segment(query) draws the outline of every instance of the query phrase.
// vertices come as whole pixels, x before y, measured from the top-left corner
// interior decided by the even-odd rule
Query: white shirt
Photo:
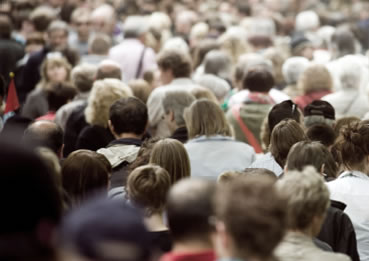
[[[249,92],[249,90],[241,90],[233,95],[230,99],[229,102],[229,107],[231,107],[234,105],[239,104],[244,102],[248,96]],[[288,95],[283,92],[273,88],[269,91],[270,98],[271,97],[277,104],[287,100],[289,100],[291,99]]]
[[[210,137],[202,136],[189,140],[185,145],[185,147],[189,156],[191,167],[191,177],[198,177],[216,180],[219,175],[226,171],[241,171],[248,167],[255,159],[255,153],[252,147],[245,143],[234,140],[233,138],[220,135],[215,135]]]
[[[331,193],[331,199],[345,203],[347,205],[344,211],[350,218],[353,224],[356,234],[359,255],[361,261],[369,261],[369,178],[366,174],[356,171],[346,171],[339,176],[336,180],[326,183]]]
[[[274,172],[277,177],[281,175],[283,173],[283,169],[281,167],[276,161],[270,152],[258,157],[249,167],[250,168],[264,168]]]

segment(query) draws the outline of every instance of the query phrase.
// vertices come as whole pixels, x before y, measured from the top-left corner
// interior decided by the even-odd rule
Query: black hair
[[[253,92],[269,92],[269,90],[273,87],[275,83],[274,78],[271,72],[261,67],[257,67],[248,71],[244,79],[243,80],[243,89],[247,89]]]
[[[292,119],[298,122],[300,122],[301,114],[299,110],[297,105],[291,100],[288,100],[275,105],[274,105],[268,115],[268,124],[270,132],[271,133],[276,125],[280,122],[285,119]]]

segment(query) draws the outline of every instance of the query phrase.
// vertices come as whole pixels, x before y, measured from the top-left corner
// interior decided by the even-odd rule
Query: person
[[[276,181],[277,179],[275,173],[267,169],[261,168],[246,168],[245,170],[241,171],[228,171],[224,172],[218,177],[217,182],[220,184],[224,184],[229,182],[232,180],[242,177],[247,177],[245,176],[254,177],[267,177],[272,179]]]
[[[298,96],[301,95],[301,90],[297,89],[297,84],[300,77],[309,64],[309,60],[304,57],[291,57],[286,60],[283,64],[282,69],[283,76],[285,80],[287,85],[283,90],[283,92],[287,94],[291,99],[293,99]]]
[[[137,157],[138,152],[142,143],[142,140],[147,128],[148,120],[147,108],[146,105],[136,98],[132,97],[125,98],[122,98],[114,102],[110,108],[108,125],[111,132],[116,139],[109,143],[106,148],[100,148],[97,152],[105,156],[112,165],[113,171],[110,182],[111,182],[110,188],[125,186],[129,172],[128,173],[129,166]]]
[[[212,239],[215,233],[215,229],[213,225],[209,223],[209,219],[215,214],[213,202],[213,197],[215,193],[216,184],[212,181],[197,179],[185,179],[180,181],[171,188],[167,198],[166,212],[168,221],[168,225],[173,239],[173,248],[171,252],[167,253],[161,257],[160,261],[171,261],[179,259],[213,261],[216,259]]]
[[[334,128],[336,123],[336,113],[334,108],[329,102],[322,100],[314,100],[304,108],[304,125],[308,128],[316,124],[324,124],[329,126],[330,127]]]
[[[160,137],[166,137],[170,136],[170,132],[163,118],[165,114],[162,104],[162,101],[166,92],[174,89],[179,90],[190,91],[195,85],[190,78],[191,72],[191,61],[188,55],[179,51],[173,50],[164,50],[159,53],[157,60],[160,72],[160,78],[162,86],[155,88],[149,97],[147,103],[149,115],[149,123],[153,136]]]
[[[91,65],[87,64],[82,64],[74,67],[71,72],[71,79],[72,83],[78,91],[78,92],[73,101],[64,105],[56,111],[56,115],[54,121],[61,126],[63,130],[65,130],[67,121],[71,113],[78,107],[86,102],[93,84],[96,74],[97,70],[96,66]]]
[[[60,251],[65,258],[64,260],[84,260],[105,261],[118,260],[135,261],[150,260],[152,255],[151,237],[144,224],[142,212],[138,209],[131,206],[126,203],[119,200],[113,200],[102,197],[94,197],[80,207],[73,210],[65,216],[60,227]],[[130,251],[126,249],[133,249],[136,251]]]
[[[151,85],[145,80],[143,79],[136,79],[138,80],[133,80],[128,83],[128,85],[131,89],[133,93],[133,95],[139,99],[144,103],[146,104],[149,97],[153,89]]]
[[[154,51],[150,48],[145,46],[145,34],[148,29],[145,17],[141,16],[128,16],[124,23],[124,40],[119,44],[110,49],[108,58],[119,63],[123,75],[122,78],[127,83],[131,80],[144,77],[142,76],[146,71],[150,71],[156,69],[156,57]]]
[[[88,51],[88,42],[90,35],[91,31],[90,20],[90,16],[91,14],[88,8],[82,8],[78,8],[74,9],[71,15],[71,23],[73,30],[69,33],[68,42],[69,46],[77,50],[80,56],[86,55]]]
[[[360,260],[369,260],[369,239],[368,235],[369,227],[369,213],[362,203],[369,197],[368,189],[366,188],[369,183],[368,170],[369,162],[368,164],[369,149],[368,145],[369,137],[369,127],[367,123],[361,122],[355,122],[341,130],[341,135],[338,137],[334,146],[338,152],[344,169],[343,173],[340,174],[336,180],[332,181],[327,184],[331,193],[331,199],[333,200],[340,201],[346,204],[345,212],[351,219],[355,229]]]
[[[56,115],[56,111],[57,111],[64,105],[70,102],[74,98],[77,93],[77,92],[76,88],[72,85],[68,83],[60,83],[52,86],[51,89],[46,91],[46,95],[48,106],[48,111],[46,114],[39,117],[35,119],[36,121],[41,120],[47,120],[54,121]]]
[[[174,90],[166,92],[163,101],[163,108],[165,112],[165,120],[171,133],[171,138],[175,139],[183,143],[186,143],[188,139],[188,134],[183,115],[185,108],[189,107],[195,100],[195,97],[186,91]]]
[[[274,250],[284,236],[287,223],[286,216],[286,205],[285,201],[277,192],[272,179],[261,177],[244,177],[232,180],[228,183],[220,185],[216,192],[215,201],[217,241],[218,243],[217,251],[221,258],[236,260],[274,260]]]
[[[317,238],[331,246],[333,251],[343,253],[349,255],[352,260],[360,260],[357,250],[357,245],[355,231],[352,223],[348,215],[343,212],[346,207],[342,202],[331,200],[325,219],[320,232]],[[297,143],[291,148],[287,158],[287,162],[285,168],[285,172],[292,171],[302,171],[307,166],[312,166],[322,175],[327,182],[333,180],[337,177],[338,167],[334,160],[332,155],[328,149],[325,146],[318,142],[310,141],[303,141]]]
[[[167,170],[170,175],[172,185],[182,179],[190,177],[191,173],[191,167],[190,163],[189,156],[187,152],[182,143],[174,139],[166,138],[156,142],[151,151],[149,163],[158,165],[163,168]]]
[[[277,258],[282,261],[289,260],[350,260],[349,256],[339,253],[333,253],[322,250],[315,246],[312,238],[318,234],[324,221],[325,216],[329,205],[329,191],[327,187],[324,183],[323,177],[312,167],[306,167],[302,172],[294,171],[290,171],[284,175],[284,177],[278,181],[276,187],[280,194],[287,199],[287,211],[288,229],[287,233],[275,251]]]
[[[195,86],[197,87],[191,88],[190,92],[197,100],[202,99],[206,99],[211,101],[217,104],[219,104],[219,102],[215,95],[208,89],[204,87],[200,86]]]
[[[127,196],[131,203],[143,209],[144,214],[144,221],[152,236],[152,243],[157,249],[159,253],[164,253],[170,251],[172,247],[172,242],[171,235],[167,227],[164,223],[164,214],[167,194],[171,186],[171,178],[168,172],[164,169],[158,166],[149,164],[149,165],[139,167],[132,171],[129,176],[127,182]]]
[[[184,118],[188,132],[189,141],[184,145],[190,158],[191,166],[191,177],[202,177],[215,180],[223,172],[229,170],[242,170],[249,166],[255,159],[255,153],[253,148],[247,144],[234,140],[231,136],[231,130],[227,122],[223,112],[219,106],[213,102],[208,100],[197,100],[186,109],[184,113]]]
[[[223,79],[231,83],[232,75],[232,62],[231,58],[225,51],[219,50],[213,50],[209,52],[208,52],[204,58],[204,74],[209,74],[214,75]]]
[[[78,206],[89,197],[90,197],[96,194],[105,192],[107,194],[109,184],[109,180],[111,172],[111,166],[108,160],[102,155],[92,151],[86,150],[77,150],[70,154],[62,163],[62,181],[63,187],[70,199],[73,206]]]
[[[227,118],[234,130],[236,140],[244,142],[252,146],[256,153],[262,153],[261,140],[259,135],[261,131],[262,123],[272,107],[276,103],[269,94],[270,89],[274,86],[274,77],[269,71],[261,67],[255,67],[247,72],[243,81],[243,89],[248,89],[249,91],[242,104],[238,104],[231,107],[227,114]]]
[[[63,130],[55,123],[50,121],[40,120],[29,125],[25,131],[22,140],[25,146],[34,149],[38,147],[45,147],[50,149],[60,158],[62,159],[64,142],[63,141]]]
[[[66,82],[69,83],[70,79],[71,66],[65,58],[60,55],[50,55],[45,58],[41,66],[41,81],[37,84],[36,88],[29,93],[23,106],[21,112],[21,116],[27,117],[31,119],[35,119],[47,113],[49,111],[46,92],[54,87],[57,84]]]
[[[224,104],[225,100],[227,96],[231,90],[231,87],[229,83],[225,80],[212,74],[205,74],[201,76],[200,76],[196,79],[196,83],[208,89],[213,92],[213,93],[216,97],[219,104]]]
[[[5,140],[2,138],[0,142],[1,150],[0,149],[1,180],[1,204],[4,212],[1,217],[0,233],[3,238],[2,246],[0,249],[0,258],[3,260],[18,260],[22,261],[31,260],[56,260],[56,245],[54,239],[56,235],[56,229],[61,221],[62,213],[62,200],[55,180],[41,159],[36,153],[10,139]],[[17,188],[17,193],[14,193],[14,188]],[[11,200],[6,198],[11,195]],[[18,207],[22,204],[22,208]]]
[[[307,138],[303,128],[299,123],[291,119],[287,119],[283,120],[274,127],[272,132],[269,150],[270,154],[266,154],[259,158],[251,164],[250,168],[264,168],[268,169],[272,171],[278,176],[282,175],[283,171],[290,148],[296,143],[300,141],[307,140]]]
[[[76,144],[76,149],[89,149],[95,151],[108,145],[112,141],[115,139],[108,127],[109,113],[110,106],[117,100],[124,97],[132,96],[131,89],[122,82],[116,79],[105,79],[103,80],[95,81],[88,99],[88,104],[84,112],[86,121],[89,125],[83,128],[79,134]]]
[[[81,59],[83,63],[87,63],[92,64],[97,66],[100,63],[104,60],[108,59],[108,54],[112,44],[111,38],[108,35],[100,33],[96,33],[90,37],[88,41],[88,53],[82,56]]]
[[[302,110],[310,103],[315,100],[319,100],[323,97],[331,93],[333,88],[333,81],[330,73],[325,65],[317,64],[310,64],[305,70],[302,74],[300,78],[298,83],[298,87],[302,90],[303,94],[295,98],[294,101],[299,107]]]
[[[361,90],[362,82],[365,78],[363,65],[359,57],[355,57],[354,55],[349,55],[343,57],[337,61],[340,68],[339,81],[341,85],[341,88],[335,92],[322,97],[322,100],[329,102],[335,109],[338,118],[350,116],[354,116],[359,118],[363,118],[369,111],[368,98],[366,94]]]

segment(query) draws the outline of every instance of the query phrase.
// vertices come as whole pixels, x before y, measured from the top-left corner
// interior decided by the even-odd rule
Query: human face
[[[61,50],[67,47],[68,34],[63,30],[53,30],[55,31],[51,31],[48,35],[48,40],[50,45],[53,50]]]
[[[47,76],[50,82],[59,83],[63,82],[64,81],[67,79],[67,70],[63,66],[57,65],[49,65],[47,68]]]
[[[90,33],[90,22],[88,17],[86,15],[85,17],[81,17],[79,18],[74,22],[76,30],[81,41],[82,40],[87,41]]]

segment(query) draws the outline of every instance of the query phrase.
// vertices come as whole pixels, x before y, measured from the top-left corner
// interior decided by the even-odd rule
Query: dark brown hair
[[[109,178],[111,171],[111,166],[108,160],[102,155],[89,150],[77,150],[70,154],[64,161],[62,165],[62,180],[63,186],[73,202],[78,204],[92,194],[104,190],[108,189]]]
[[[270,72],[266,69],[260,66],[261,67],[253,68],[255,69],[250,69],[243,80],[243,89],[247,89],[251,91],[252,92],[269,92],[269,90],[273,87],[275,82],[272,73]]]
[[[179,51],[169,50],[165,50],[160,53],[159,53],[157,62],[159,67],[163,70],[165,71],[167,70],[171,70],[174,77],[175,78],[188,77],[191,75],[192,69],[191,58],[184,53]]]

